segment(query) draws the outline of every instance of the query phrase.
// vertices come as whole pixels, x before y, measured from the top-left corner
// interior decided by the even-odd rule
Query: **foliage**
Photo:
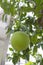
[[[10,25],[8,26],[8,30],[7,33],[11,32],[10,33],[16,32],[16,31],[23,31],[26,32],[26,34],[28,34],[30,38],[30,47],[25,50],[21,51],[23,53],[23,55],[22,54],[20,54],[20,52],[19,53],[17,51],[14,52],[14,50],[12,50],[12,48],[10,48],[10,51],[12,51],[14,53],[12,54],[13,57],[12,58],[11,57],[9,57],[9,60],[11,58],[12,61],[15,65],[19,60],[20,57],[27,60],[27,61],[29,61],[29,56],[32,55],[36,58],[36,56],[37,56],[37,59],[36,59],[36,65],[38,65],[38,63],[40,63],[40,65],[43,65],[43,58],[42,57],[40,58],[39,53],[38,56],[37,56],[37,50],[41,46],[43,50],[43,0],[11,0],[9,2],[7,0],[3,0],[4,1],[0,0],[0,5],[4,9],[4,14],[8,14],[11,15],[11,20],[10,20],[11,22],[10,22]],[[27,13],[32,12],[33,16],[28,16]],[[23,4],[21,5],[21,3]],[[39,58],[38,58],[39,57]],[[40,59],[39,58],[40,58]]]

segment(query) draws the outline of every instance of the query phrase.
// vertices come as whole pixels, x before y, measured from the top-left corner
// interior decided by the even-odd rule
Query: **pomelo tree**
[[[28,35],[29,35],[30,42],[28,47],[24,50],[22,50],[19,52],[17,51],[15,51],[15,53],[13,48],[9,48],[11,52],[12,51],[13,52],[12,55],[14,57],[9,57],[9,59],[11,59],[13,63],[14,64],[15,64],[19,61],[20,57],[27,60],[28,62],[30,58],[29,58],[31,54],[34,58],[35,56],[36,61],[34,65],[39,65],[37,64],[43,65],[43,59],[42,55],[38,54],[37,53],[37,49],[41,47],[43,51],[43,0],[0,0],[0,7],[2,7],[4,11],[4,15],[7,15],[5,14],[10,15],[11,15],[11,18],[10,23],[8,27],[7,33],[11,32],[9,33],[12,34],[18,31],[21,31],[27,34]],[[35,62],[30,61],[32,62],[29,62],[29,65],[31,65]],[[29,15],[30,11],[32,14]],[[21,52],[24,54],[20,54],[20,52]]]

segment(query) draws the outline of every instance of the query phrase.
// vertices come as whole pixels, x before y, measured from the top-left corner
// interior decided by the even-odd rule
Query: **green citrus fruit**
[[[26,65],[34,65],[33,62],[30,61],[25,64]]]
[[[29,45],[30,41],[29,36],[24,32],[18,31],[14,33],[13,34],[11,37],[11,44],[14,49],[18,51],[21,51],[26,49]]]

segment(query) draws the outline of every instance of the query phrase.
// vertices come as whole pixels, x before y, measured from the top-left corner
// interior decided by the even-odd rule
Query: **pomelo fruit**
[[[25,64],[26,65],[34,65],[33,62],[30,61]]]
[[[28,46],[29,48],[30,39],[29,38],[29,34],[28,36],[25,32],[19,31],[16,32],[12,34],[14,35],[12,35],[10,40],[11,42],[12,47],[16,50],[19,51],[25,50]]]

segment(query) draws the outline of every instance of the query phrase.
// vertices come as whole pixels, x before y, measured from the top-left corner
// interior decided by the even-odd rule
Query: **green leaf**
[[[9,8],[10,10],[9,6],[10,4],[6,2],[2,2],[1,7],[5,10],[3,11],[7,14],[10,14],[10,11]],[[8,12],[8,10],[9,10],[9,11]]]
[[[43,48],[43,44],[41,44],[42,50]]]
[[[33,50],[33,54],[34,56],[37,52],[37,46],[34,46]]]
[[[41,61],[42,57],[42,55],[40,54],[36,54],[36,58],[35,56],[36,60],[36,62],[39,63]]]
[[[22,58],[28,60],[29,62],[29,48],[27,48],[27,49],[22,51],[23,53],[23,54]]]
[[[41,2],[40,0],[34,0],[37,6],[39,6]]]
[[[40,60],[40,65],[43,65],[43,57],[41,61]]]
[[[42,43],[39,43],[38,46],[39,49],[41,47],[43,50],[43,40]]]
[[[11,59],[13,58],[9,56],[6,58],[10,60],[9,61],[13,60]]]
[[[10,12],[12,16],[15,14],[16,14],[16,7],[15,9],[14,4],[10,4]]]
[[[30,38],[32,43],[35,44],[40,43],[42,40],[42,33],[39,28],[31,37],[32,38]],[[39,39],[39,37],[40,37],[40,38]]]
[[[12,60],[13,64],[15,64],[19,61],[19,57],[18,53],[14,53],[13,56]]]
[[[31,37],[31,42],[34,44],[38,43],[37,42],[37,35],[35,35]]]
[[[15,51],[11,48],[9,48],[10,51]]]
[[[29,12],[33,10],[33,8],[27,7],[21,7],[20,10],[20,12]]]

